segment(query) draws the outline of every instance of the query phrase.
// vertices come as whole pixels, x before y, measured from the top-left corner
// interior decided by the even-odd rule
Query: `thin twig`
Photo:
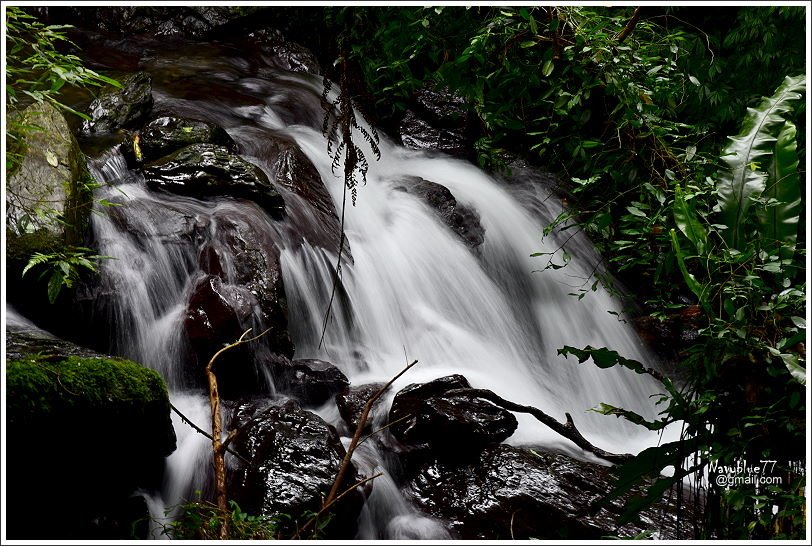
[[[326,504],[298,530],[292,538],[294,539],[298,539],[301,533],[307,529],[311,525],[325,512],[343,497],[362,485],[375,479],[383,475],[383,473],[381,472],[370,477],[364,479],[354,484],[346,489],[328,504]]]
[[[394,382],[419,362],[415,360],[409,364],[373,395],[366,403],[359,418],[357,427],[340,466],[338,473],[331,489],[325,501],[325,505],[330,504],[338,493],[338,490],[351,463],[352,456],[360,440],[361,435],[371,409],[374,404],[389,388]]]
[[[373,431],[358,442],[359,446],[367,440],[378,433],[394,425],[404,421],[412,417],[415,414],[411,413],[404,416],[393,421],[388,422],[387,424]]]
[[[181,412],[172,404],[170,404],[170,408],[180,417],[182,421],[188,425],[200,434],[211,440],[213,439],[211,435],[197,425]],[[232,450],[226,446],[226,442],[224,440],[223,444],[226,451],[246,464],[250,464],[250,462],[238,453]]]
[[[248,328],[236,342],[226,345],[214,354],[205,368],[209,390],[209,397],[211,409],[211,435],[216,494],[218,507],[223,514],[228,514],[226,487],[226,473],[224,453],[227,446],[221,441],[222,421],[220,409],[220,399],[218,383],[214,368],[215,361],[223,353],[231,349],[256,340],[268,333],[271,329],[270,327],[260,334],[251,338],[246,338],[252,329]],[[220,524],[219,539],[224,540],[228,539],[229,529],[229,518],[224,518]],[[230,433],[229,437],[234,438]]]

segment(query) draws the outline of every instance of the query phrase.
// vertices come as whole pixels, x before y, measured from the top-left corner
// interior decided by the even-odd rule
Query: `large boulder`
[[[436,127],[411,110],[407,110],[400,123],[399,132],[403,146],[413,149],[439,151],[454,157],[465,159],[470,158],[468,141],[461,130]]]
[[[85,120],[82,125],[81,131],[86,134],[107,133],[122,128],[132,128],[144,121],[151,111],[153,104],[151,76],[145,72],[139,72],[121,80],[122,88],[106,87],[99,96],[91,102],[89,109],[90,120]]]
[[[273,66],[285,71],[307,73],[315,75],[320,75],[321,69],[316,57],[309,49],[294,42],[286,42],[272,46],[261,48],[262,52],[266,54],[266,60]]]
[[[236,341],[242,332],[241,325],[247,322],[252,315],[255,298],[246,290],[233,285],[224,284],[220,276],[208,275],[199,280],[193,288],[188,304],[185,319],[185,329],[188,339],[194,344],[205,342],[213,338]]]
[[[208,239],[200,248],[197,266],[203,274],[192,289],[185,313],[184,327],[198,375],[214,353],[225,344],[235,342],[247,328],[254,328],[253,336],[269,330],[258,342],[225,353],[217,362],[216,370],[221,380],[224,396],[230,397],[261,392],[266,389],[265,376],[258,367],[266,365],[269,359],[291,357],[294,349],[287,325],[287,303],[281,271],[279,250],[270,233],[263,229],[267,220],[259,210],[243,212],[227,209],[215,213],[209,220]]]
[[[263,171],[258,167],[236,155],[230,153],[226,147],[207,143],[200,143],[185,147],[163,158],[148,164],[144,168],[144,173],[147,183],[151,188],[194,197],[206,197],[216,195],[223,195],[253,200],[261,206],[273,217],[280,218],[284,216],[285,207],[284,200],[274,188]]]
[[[237,148],[235,143],[223,128],[215,124],[204,121],[170,116],[164,116],[152,120],[143,127],[137,134],[137,148],[140,152],[143,161],[149,163],[187,146],[200,143],[207,143],[221,145],[231,152],[236,152]]]
[[[271,361],[271,372],[274,378],[274,385],[277,391],[283,392],[298,399],[303,404],[309,406],[320,406],[345,389],[349,386],[349,380],[336,365],[317,359],[303,359],[291,360],[281,357],[277,357]]]
[[[407,483],[404,490],[420,509],[437,518],[447,521],[456,538],[468,540],[544,539],[548,540],[579,539],[593,540],[608,537],[632,538],[644,531],[651,531],[656,539],[690,538],[688,528],[678,529],[674,507],[661,503],[643,512],[637,522],[621,526],[617,524],[624,499],[616,500],[606,508],[593,507],[594,502],[612,489],[611,468],[576,460],[561,454],[498,445],[486,448],[472,461],[461,463],[431,461],[424,464]]]
[[[415,92],[412,101],[417,112],[423,117],[437,127],[462,128],[468,123],[471,109],[469,104],[460,94],[452,92],[447,88],[436,89],[428,87],[423,87]]]
[[[471,390],[466,378],[453,374],[424,384],[411,384],[397,393],[391,406],[389,418],[392,434],[402,443],[427,449],[439,457],[455,456],[461,452],[469,453],[490,444],[498,443],[508,438],[518,426],[516,418],[508,411],[466,391]]]
[[[282,535],[286,536],[310,518],[309,513],[318,512],[334,481],[346,452],[335,429],[313,413],[303,410],[293,400],[264,407],[251,403],[242,403],[236,410],[230,428],[246,427],[232,447],[250,463],[239,463],[229,483],[229,496],[237,501],[245,512],[270,516],[287,516],[281,522]],[[363,500],[362,495],[357,491],[350,494],[335,505],[335,512],[327,531],[330,538],[352,538],[356,522]],[[341,487],[341,492],[359,480],[354,466],[350,466]]]
[[[313,246],[320,247],[334,253],[338,253],[338,245],[341,238],[341,225],[332,199],[315,166],[294,141],[288,137],[271,131],[255,129],[243,129],[243,141],[247,141],[246,147],[251,155],[264,158],[269,167],[268,175],[275,186],[284,192],[287,220],[282,228],[287,230],[286,239],[293,244],[303,240]],[[349,243],[345,238],[343,257],[349,257]]]
[[[6,388],[7,492],[15,501],[6,505],[8,537],[15,539],[108,539],[146,538],[148,512],[143,498],[132,496],[139,490],[156,492],[161,486],[165,459],[175,448],[175,436],[170,417],[170,404],[165,383],[157,373],[130,361],[105,356],[58,339],[34,328],[20,328],[11,324],[7,335]],[[41,512],[30,508],[43,503],[43,494],[56,495],[57,508],[48,515],[48,525],[43,525]],[[58,496],[69,492],[70,501],[60,502]]]
[[[399,188],[409,193],[417,196],[436,211],[442,221],[472,249],[477,249],[484,241],[485,231],[480,222],[479,214],[474,210],[457,202],[453,195],[446,187],[419,177],[407,177]]]

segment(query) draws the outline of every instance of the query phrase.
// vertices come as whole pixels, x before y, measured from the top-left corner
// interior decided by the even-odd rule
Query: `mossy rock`
[[[18,427],[41,426],[53,427],[56,423],[81,419],[84,423],[98,419],[109,422],[113,417],[130,429],[150,433],[151,450],[157,455],[166,456],[174,450],[175,439],[169,416],[170,409],[166,385],[162,378],[154,371],[127,360],[107,358],[91,358],[72,356],[53,363],[45,357],[32,356],[24,359],[8,361],[6,365],[7,389],[7,425],[10,431]],[[148,418],[162,416],[164,427],[157,427],[155,422],[146,422]],[[133,442],[139,442],[139,438],[133,438]]]
[[[31,334],[9,331],[6,371],[7,491],[15,501],[9,509],[9,537],[17,539],[88,539],[145,538],[133,535],[133,525],[148,515],[131,498],[136,491],[157,491],[162,483],[166,456],[175,449],[176,439],[170,416],[170,405],[166,384],[158,373],[128,360],[96,355],[86,349],[66,350],[70,343]],[[47,503],[57,505],[48,513],[49,525],[41,526],[41,512],[33,508]],[[59,502],[60,495],[69,500]]]

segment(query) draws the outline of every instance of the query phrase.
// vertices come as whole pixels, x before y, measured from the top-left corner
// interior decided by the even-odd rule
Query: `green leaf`
[[[703,255],[707,244],[707,232],[704,227],[699,221],[691,205],[686,202],[683,192],[678,183],[675,188],[675,193],[673,210],[673,214],[676,225],[680,230],[694,245],[699,255]]]
[[[790,110],[791,102],[801,99],[801,94],[805,89],[805,76],[786,77],[773,96],[763,99],[757,108],[749,108],[740,135],[730,138],[730,142],[725,149],[722,158],[727,168],[720,173],[717,185],[718,203],[721,214],[722,223],[728,228],[722,233],[730,248],[740,249],[743,247],[745,220],[752,198],[757,197],[765,190],[768,174],[757,167],[760,162],[773,154],[779,133],[786,123],[782,115]]]
[[[54,304],[64,283],[65,280],[60,270],[54,270],[52,273],[48,283],[47,291],[49,302],[50,304]]]
[[[632,215],[644,218],[647,218],[646,214],[639,209],[639,208],[632,206],[625,207]]]
[[[688,287],[697,297],[701,305],[706,308],[708,304],[705,300],[703,288],[693,275],[687,269],[682,253],[681,247],[677,238],[675,230],[672,227],[670,234],[678,266]]]
[[[597,407],[590,410],[605,415],[614,415],[619,418],[621,417],[633,423],[654,431],[662,429],[670,423],[666,420],[654,421],[649,421],[639,414],[635,412],[628,410],[604,403],[602,403]]]
[[[800,329],[805,329],[806,327],[806,323],[804,318],[797,316],[791,316],[790,319],[792,321],[794,325]]]
[[[792,122],[786,121],[778,135],[769,172],[768,183],[763,195],[776,200],[778,204],[767,206],[764,211],[759,211],[759,230],[767,245],[778,245],[778,255],[783,259],[791,259],[794,253],[801,208],[801,185],[798,169],[799,161],[797,152],[796,127]]]
[[[545,61],[542,67],[542,73],[545,77],[549,76],[552,72],[554,68],[554,64],[553,64],[552,60],[548,60],[546,61]]]
[[[804,386],[806,385],[806,373],[804,367],[800,366],[797,355],[782,353],[779,356],[794,379]]]

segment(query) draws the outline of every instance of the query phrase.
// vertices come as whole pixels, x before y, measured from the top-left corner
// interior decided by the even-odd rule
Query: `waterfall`
[[[637,451],[658,441],[658,436],[611,417],[587,411],[602,401],[653,416],[650,396],[659,390],[649,378],[618,369],[603,370],[556,355],[563,345],[607,347],[644,362],[652,360],[631,327],[623,321],[619,303],[600,286],[581,300],[569,294],[593,274],[598,258],[583,235],[567,239],[567,250],[574,258],[565,268],[538,272],[543,262],[530,254],[557,250],[566,237],[554,233],[542,240],[541,231],[563,208],[549,189],[520,184],[510,187],[467,162],[406,149],[383,139],[378,162],[367,149],[370,168],[354,206],[348,198],[344,226],[351,254],[342,262],[340,295],[334,299],[323,341],[320,345],[337,259],[336,252],[303,240],[293,229],[293,217],[316,222],[290,194],[288,220],[274,222],[256,204],[225,198],[202,199],[152,192],[115,149],[90,162],[94,176],[105,184],[96,195],[120,205],[93,216],[93,234],[100,253],[114,257],[102,263],[97,311],[114,325],[113,350],[160,371],[169,383],[173,403],[201,425],[206,424],[207,399],[193,387],[184,371],[183,313],[193,286],[203,275],[197,258],[201,248],[229,219],[240,218],[278,246],[296,358],[320,358],[336,364],[355,385],[391,379],[410,360],[420,361],[389,391],[387,404],[402,386],[454,373],[463,374],[474,387],[486,388],[507,399],[537,407],[562,421],[565,411],[572,414],[580,431],[594,444],[615,452]],[[290,123],[290,101],[279,101],[280,94],[301,98],[299,119],[320,119],[318,80],[305,76],[242,77],[229,75],[236,89],[276,90],[264,104],[230,108],[216,101],[182,99],[159,85],[156,94],[160,107],[222,124],[241,147],[244,155],[267,172],[273,171],[264,152],[263,135],[272,133],[293,139],[316,168],[340,216],[344,198],[343,169],[333,171],[325,137],[309,123]],[[356,456],[359,466],[383,472],[360,520],[360,538],[447,538],[438,522],[419,516],[401,496],[377,448],[367,447]],[[167,478],[161,499],[151,499],[154,511],[175,505],[206,484],[209,443],[177,420],[178,450],[169,457]],[[434,209],[406,189],[417,177],[447,187],[459,203],[477,212],[485,235],[483,244],[474,251],[439,219]],[[518,445],[543,445],[586,458],[590,456],[528,416],[520,415],[518,430],[507,442]],[[338,425],[338,415],[328,408],[319,412]]]

